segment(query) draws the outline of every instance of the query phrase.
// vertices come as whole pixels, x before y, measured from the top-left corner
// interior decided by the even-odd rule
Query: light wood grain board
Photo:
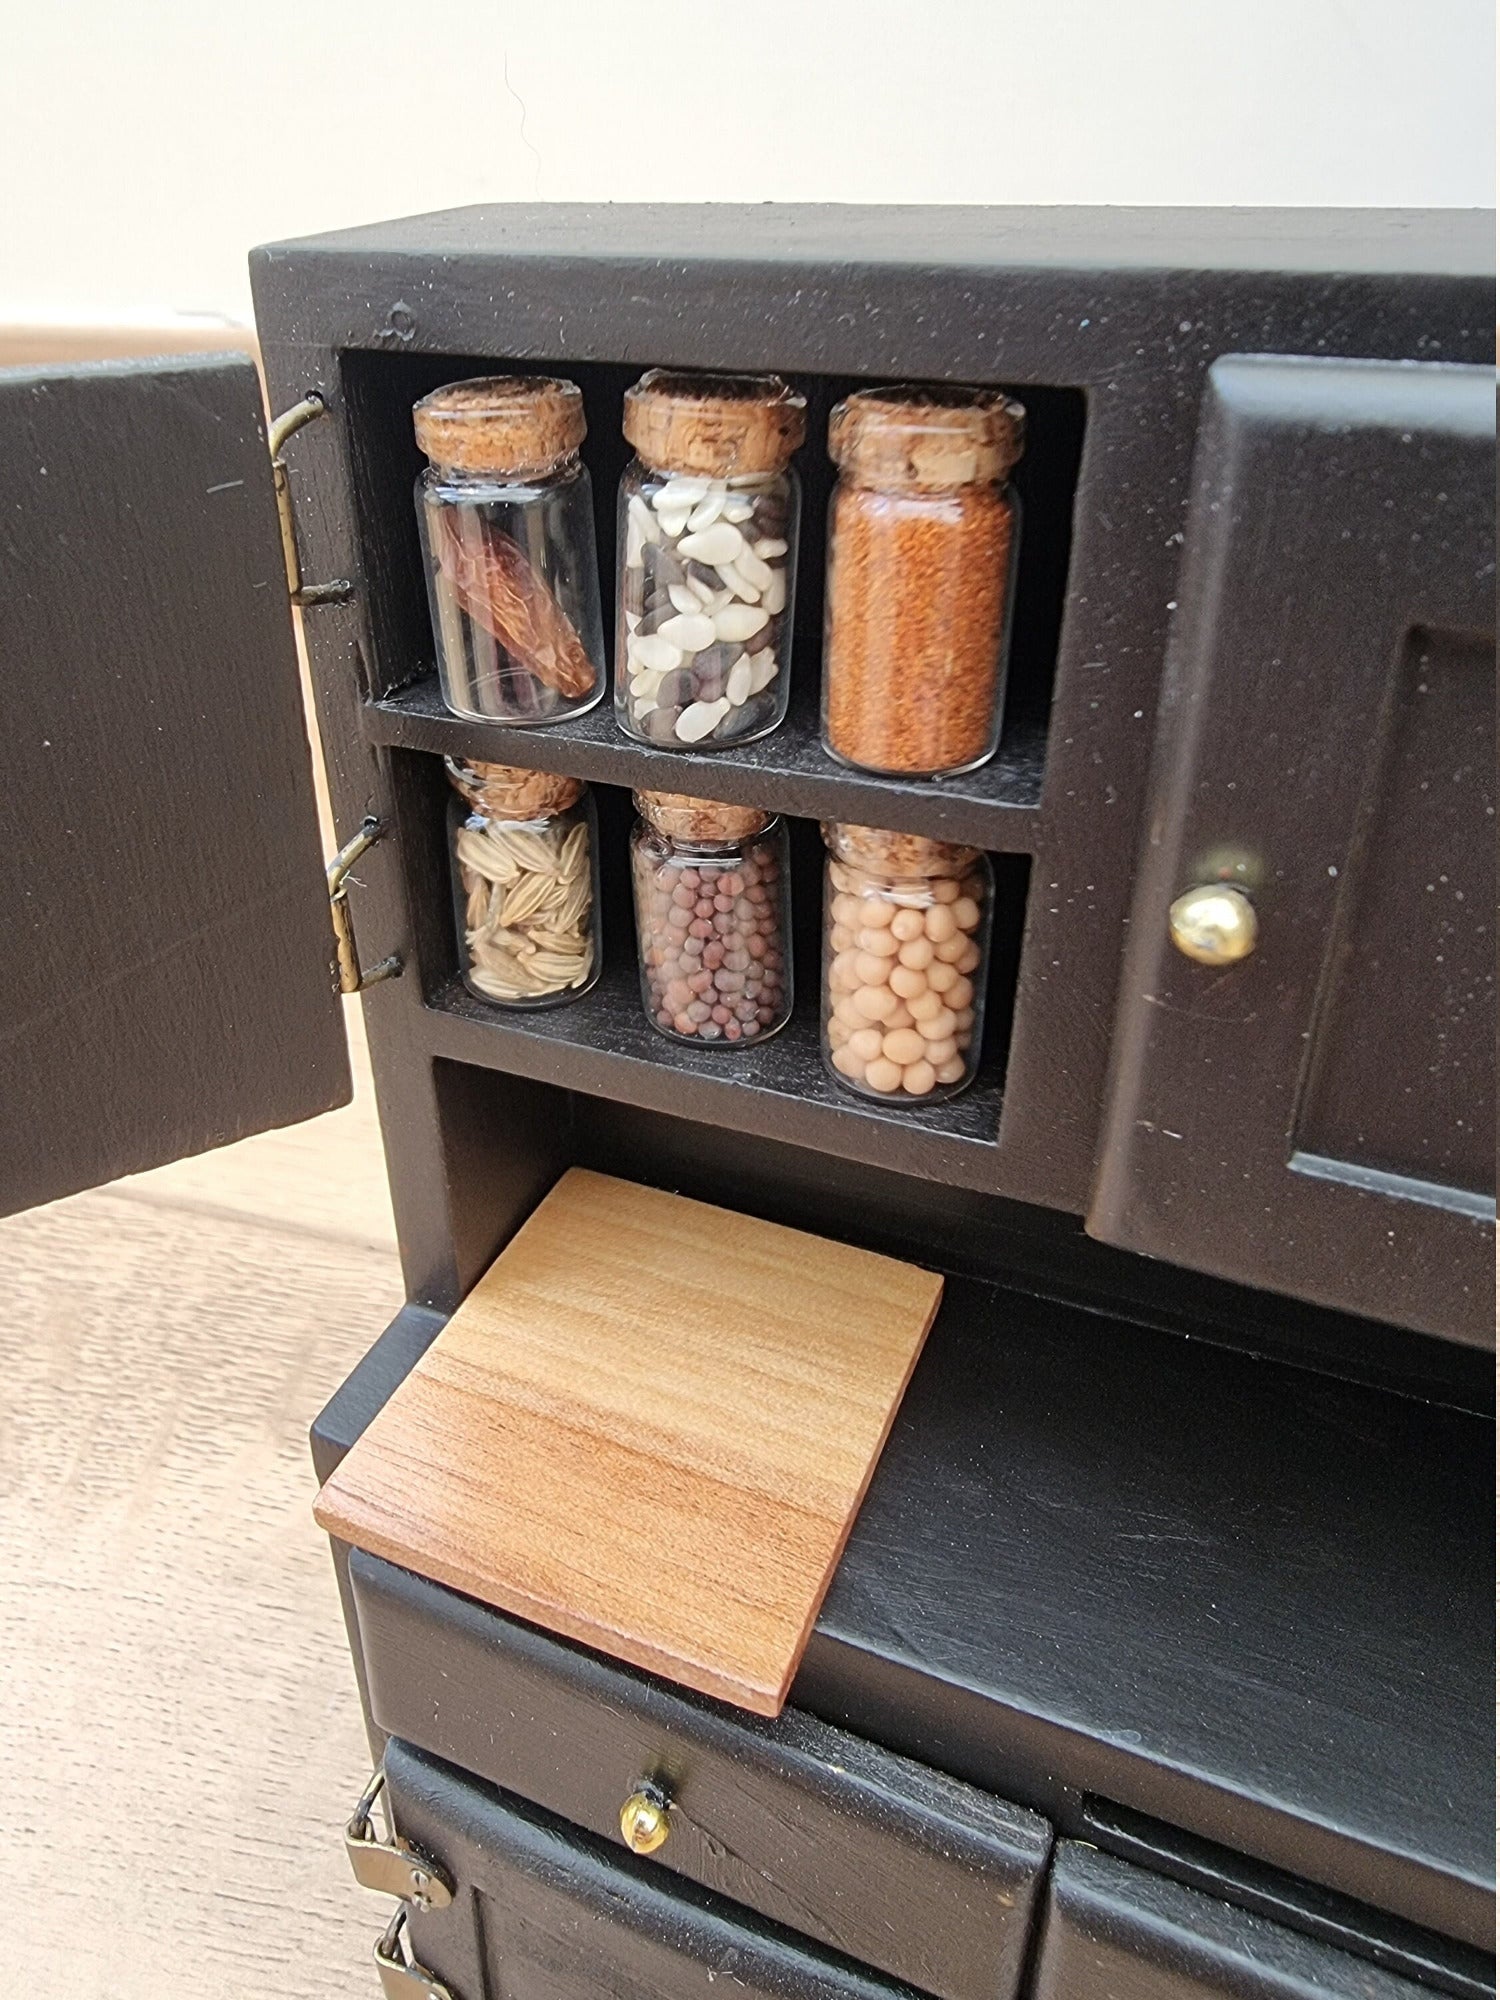
[[[316,1517],[330,1533],[502,1609],[762,1715],[778,1713],[939,1301],[942,1279],[886,1257],[576,1168],[548,1194],[321,1492]]]

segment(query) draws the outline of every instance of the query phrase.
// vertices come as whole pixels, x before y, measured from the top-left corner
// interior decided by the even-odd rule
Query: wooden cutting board
[[[506,1611],[762,1715],[778,1713],[941,1296],[942,1278],[888,1258],[582,1169],[570,1169],[541,1203],[322,1489],[315,1517],[333,1535]]]

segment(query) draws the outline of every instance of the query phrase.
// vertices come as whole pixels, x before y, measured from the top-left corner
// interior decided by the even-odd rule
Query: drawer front
[[[808,1938],[945,2000],[1003,2000],[1019,1991],[1030,1918],[1049,1850],[1050,1830],[1040,1818],[789,1709],[771,1723],[674,1690],[527,1627],[377,1559],[355,1552],[350,1570],[373,1721],[380,1730],[525,1799],[622,1849],[620,1808],[641,1780],[655,1782],[672,1799],[667,1839],[645,1866],[700,1885]]]
[[[1049,1884],[1042,1943],[1032,1992],[1035,2000],[1325,2000],[1420,2000],[1425,1989],[1348,1954],[1076,1843],[1059,1844]]]
[[[662,2000],[697,2000],[718,1989],[740,2000],[914,2000],[910,1989],[826,1956],[624,1853],[616,1855],[547,1815],[506,1800],[394,1740],[385,1759],[392,1821],[400,1834],[434,1856],[451,1876],[457,1893],[448,1908],[410,1918],[410,1944],[419,1965],[446,1985],[455,2000]]]

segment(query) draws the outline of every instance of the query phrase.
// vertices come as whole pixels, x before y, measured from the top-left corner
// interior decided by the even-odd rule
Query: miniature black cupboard
[[[285,594],[298,589],[340,838],[369,840],[340,895],[346,979],[359,964],[410,1303],[324,1413],[313,1443],[326,1472],[562,1167],[581,1162],[940,1264],[951,1274],[942,1310],[780,1722],[762,1725],[548,1638],[370,1558],[337,1552],[359,1679],[399,1835],[374,1871],[406,1896],[381,1948],[389,1991],[533,1997],[690,1992],[720,1973],[764,1994],[1478,1994],[1491,1990],[1489,1431],[1482,1414],[1492,1306],[1493,406],[1488,218],[1374,213],[499,208],[400,222],[257,253],[257,306],[273,407],[303,411],[277,438],[292,540],[280,537],[255,377],[247,365],[191,360],[12,375],[0,385],[8,675],[4,1206],[9,1210],[333,1105],[348,1090]],[[780,732],[709,759],[628,741],[605,706],[540,732],[454,718],[437,698],[412,502],[411,404],[440,383],[514,363],[569,375],[584,391],[601,552],[612,549],[621,393],[648,364],[783,372],[809,399],[792,711]],[[1000,903],[979,1082],[961,1099],[899,1112],[839,1094],[819,1063],[813,981],[782,1036],[744,1053],[669,1050],[640,1017],[624,861],[628,790],[655,784],[784,813],[812,964],[822,816],[968,842],[994,857]],[[1013,645],[998,755],[970,775],[928,784],[854,773],[817,747],[826,413],[859,382],[902,379],[1003,384],[1027,404]],[[572,1007],[497,1021],[460,980],[445,877],[443,753],[533,764],[590,780],[601,812],[605,966]],[[644,1859],[620,1844],[619,1808],[644,1779],[671,1792],[672,1835]],[[1214,963],[1186,955],[1200,889],[1250,928]]]

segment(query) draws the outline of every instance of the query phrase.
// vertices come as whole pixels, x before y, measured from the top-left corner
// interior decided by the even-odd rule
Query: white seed
[[[727,697],[711,702],[695,702],[684,708],[675,725],[674,734],[684,742],[696,742],[707,736],[729,710],[731,705]]]
[[[628,633],[633,634],[635,633],[641,621],[641,614],[634,613],[627,611],[625,615],[625,621]]]
[[[698,611],[690,615],[678,615],[664,621],[659,630],[660,636],[685,653],[695,653],[712,644],[716,635],[715,621],[702,612]]]
[[[749,692],[753,694],[762,691],[777,677],[779,667],[776,655],[772,648],[768,647],[750,656],[748,663],[750,671],[749,680]]]
[[[695,615],[703,610],[703,600],[692,584],[686,583],[668,585],[668,596],[675,609],[684,615]]]
[[[754,553],[759,557],[765,560],[783,556],[787,553],[788,544],[784,539],[768,537],[759,540],[753,545]]]
[[[737,562],[717,565],[717,571],[727,587],[726,594],[747,603],[754,603],[759,599],[760,593],[757,587],[748,581],[741,573]]]
[[[687,526],[691,532],[701,532],[718,519],[725,506],[725,495],[721,492],[710,492],[691,512]]]
[[[734,525],[749,519],[753,512],[753,502],[742,498],[731,498],[726,502],[723,512],[723,518]]]
[[[694,609],[706,609],[711,613],[717,606],[715,600],[721,595],[712,586],[690,578],[685,587],[696,595]]]
[[[747,547],[736,560],[735,568],[745,580],[755,586],[758,594],[764,592],[771,582],[775,573],[768,564]]]
[[[742,654],[729,672],[725,689],[726,695],[732,706],[739,707],[747,700],[751,692],[752,671],[748,657]]]
[[[713,621],[715,634],[719,639],[731,642],[746,642],[766,624],[766,614],[761,606],[747,604],[733,604],[718,613]]]
[[[630,684],[630,690],[633,696],[654,699],[664,675],[663,669],[644,669],[632,677]]]
[[[632,704],[632,711],[634,716],[638,721],[643,719],[657,708],[658,706],[654,693],[647,696],[634,698]]]
[[[639,495],[631,495],[627,508],[626,567],[637,568],[642,566],[644,545],[657,539],[657,527],[654,517]]]
[[[715,566],[734,562],[745,545],[738,528],[721,519],[699,533],[685,535],[680,543],[679,554]]]
[[[681,650],[660,634],[644,635],[632,634],[627,642],[627,655],[635,665],[667,672],[679,667],[683,658]]]
[[[678,475],[670,478],[653,496],[653,504],[657,513],[687,513],[701,501],[709,491],[710,481],[700,476]]]
[[[675,512],[663,510],[657,516],[659,526],[665,539],[673,542],[684,533],[688,517],[687,513],[679,511]]]
[[[770,583],[766,586],[761,600],[769,615],[778,615],[785,609],[787,589],[785,568],[779,568],[773,571]]]

